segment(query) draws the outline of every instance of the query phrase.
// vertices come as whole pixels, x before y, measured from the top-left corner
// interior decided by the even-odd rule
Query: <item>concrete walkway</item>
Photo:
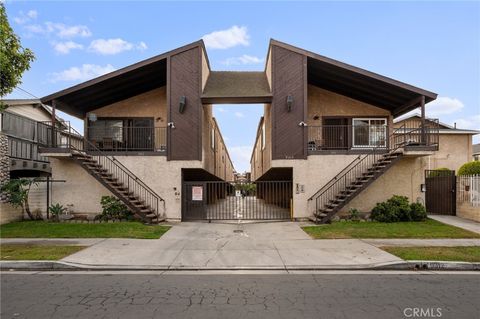
[[[430,218],[446,224],[458,227],[467,230],[478,233],[480,234],[480,223],[470,220],[461,218],[456,216],[442,215],[429,215],[428,217]]]
[[[400,261],[400,259],[360,240],[351,239],[339,240],[312,240],[296,223],[286,222],[273,223],[234,224],[182,223],[176,225],[159,240],[123,239],[110,239],[98,242],[86,249],[67,257],[62,261],[90,265],[146,266],[164,267],[170,269],[279,269],[312,268],[333,266],[344,267],[360,267]]]

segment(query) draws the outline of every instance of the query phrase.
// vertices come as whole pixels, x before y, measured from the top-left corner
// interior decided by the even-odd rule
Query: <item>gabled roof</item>
[[[19,106],[31,105],[32,107],[42,109],[48,116],[52,116],[52,112],[51,108],[41,102],[40,99],[2,99],[1,101],[10,108],[12,107]],[[55,117],[58,122],[64,127],[66,127],[66,126],[64,122],[66,121],[64,120],[56,114]],[[31,119],[34,120],[38,121],[38,119]]]
[[[480,133],[480,131],[477,130],[463,129],[452,126],[442,122],[438,121],[439,133],[448,134],[464,134],[475,135]],[[410,120],[415,119],[421,120],[421,115],[416,113],[415,113],[408,116],[405,116],[394,119],[394,124],[399,124],[403,122],[406,122]],[[426,117],[425,120],[428,121],[436,121],[436,119]]]
[[[266,102],[264,103],[270,102],[272,96],[266,76],[264,72],[245,72],[223,71],[211,71],[206,84],[202,97],[202,102],[207,103],[252,103],[253,100],[257,103]]]
[[[42,98],[41,101],[46,104],[51,104],[54,99],[57,103],[57,107],[67,113],[81,118],[86,112],[148,91],[158,87],[166,85],[166,59],[170,56],[195,47],[200,47],[205,50],[203,42],[200,40],[142,61],[82,83],[49,95]],[[207,63],[209,68],[208,56]]]
[[[269,46],[278,46],[294,52],[298,53],[307,57],[308,83],[354,99],[389,110],[396,116],[403,114],[414,109],[419,105],[421,96],[425,96],[425,103],[435,100],[438,94],[378,74],[303,49],[272,39]]]

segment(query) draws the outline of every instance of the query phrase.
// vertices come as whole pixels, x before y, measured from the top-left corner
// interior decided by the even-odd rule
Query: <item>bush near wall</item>
[[[461,176],[466,175],[480,175],[480,161],[472,161],[474,162],[469,162],[462,165],[459,170],[457,174]]]
[[[426,210],[423,204],[419,203],[409,203],[408,197],[395,195],[391,197],[391,198],[384,202],[378,203],[376,205],[373,209],[370,218],[375,221],[388,223],[395,222],[424,221],[427,217]]]
[[[442,167],[431,171],[428,173],[428,177],[433,177],[446,176],[442,173],[444,172],[448,172],[452,171],[448,168]]]

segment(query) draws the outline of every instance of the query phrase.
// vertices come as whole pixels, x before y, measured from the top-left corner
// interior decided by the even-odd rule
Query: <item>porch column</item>
[[[51,136],[52,140],[52,147],[56,147],[57,145],[55,130],[56,124],[56,100],[52,100],[52,112],[51,116],[52,128]]]
[[[425,96],[422,96],[420,99],[421,117],[421,144],[424,145],[426,144],[426,139],[425,120]]]

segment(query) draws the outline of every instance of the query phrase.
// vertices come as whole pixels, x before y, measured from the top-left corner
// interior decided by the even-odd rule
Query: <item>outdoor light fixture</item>
[[[287,110],[289,113],[292,109],[293,105],[293,97],[292,95],[288,95],[287,98],[286,102],[287,104]]]
[[[186,105],[186,96],[182,96],[180,97],[179,108],[179,113],[184,113],[184,112]]]
[[[88,119],[90,122],[94,122],[97,121],[97,115],[94,113],[88,113]]]
[[[421,192],[426,192],[426,184],[421,184],[420,187]]]

